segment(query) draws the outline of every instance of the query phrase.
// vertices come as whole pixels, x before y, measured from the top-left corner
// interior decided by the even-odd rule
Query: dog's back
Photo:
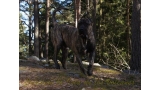
[[[77,42],[78,36],[77,38],[78,34],[79,36],[78,29],[73,26],[69,25],[61,24],[56,24],[54,27],[54,28],[51,33],[51,36],[54,43],[58,42],[62,42],[64,44],[68,47],[71,48],[75,45],[75,43],[71,43],[73,42]],[[73,41],[71,42],[70,43],[71,40]]]

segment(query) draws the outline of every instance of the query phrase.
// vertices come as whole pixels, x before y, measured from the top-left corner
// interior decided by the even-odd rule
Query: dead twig
[[[109,45],[112,46],[116,51],[119,55],[123,62],[129,70],[130,68],[130,67],[124,59],[117,48],[112,44]],[[122,65],[124,66],[123,63]]]

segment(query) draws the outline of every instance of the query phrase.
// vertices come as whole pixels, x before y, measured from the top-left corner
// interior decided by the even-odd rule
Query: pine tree
[[[35,29],[34,36],[34,55],[38,57],[39,57],[39,22],[38,24],[39,20],[38,22],[39,15],[38,4],[38,0],[35,0],[34,3],[34,26],[35,24],[34,29],[35,27],[34,31]]]
[[[141,10],[141,1],[139,0],[133,0],[133,6],[132,10],[133,10],[132,14],[131,29],[132,38],[131,39],[132,50],[131,53],[132,53],[131,55],[131,59],[130,64],[131,70],[136,70],[140,72],[141,72],[141,18],[140,16],[141,12],[140,14]]]

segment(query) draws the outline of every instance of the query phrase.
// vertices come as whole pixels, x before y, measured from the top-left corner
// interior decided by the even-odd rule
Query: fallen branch
[[[126,66],[129,70],[130,68],[130,67],[121,55],[119,51],[114,45],[109,43],[110,45],[111,46],[115,49],[123,61],[124,64],[126,64]]]

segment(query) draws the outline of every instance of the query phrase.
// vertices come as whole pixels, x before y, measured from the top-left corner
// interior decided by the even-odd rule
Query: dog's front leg
[[[89,61],[88,59],[89,63],[87,72],[88,76],[91,76],[93,73],[93,67],[95,55],[95,51],[91,52],[89,54]]]

